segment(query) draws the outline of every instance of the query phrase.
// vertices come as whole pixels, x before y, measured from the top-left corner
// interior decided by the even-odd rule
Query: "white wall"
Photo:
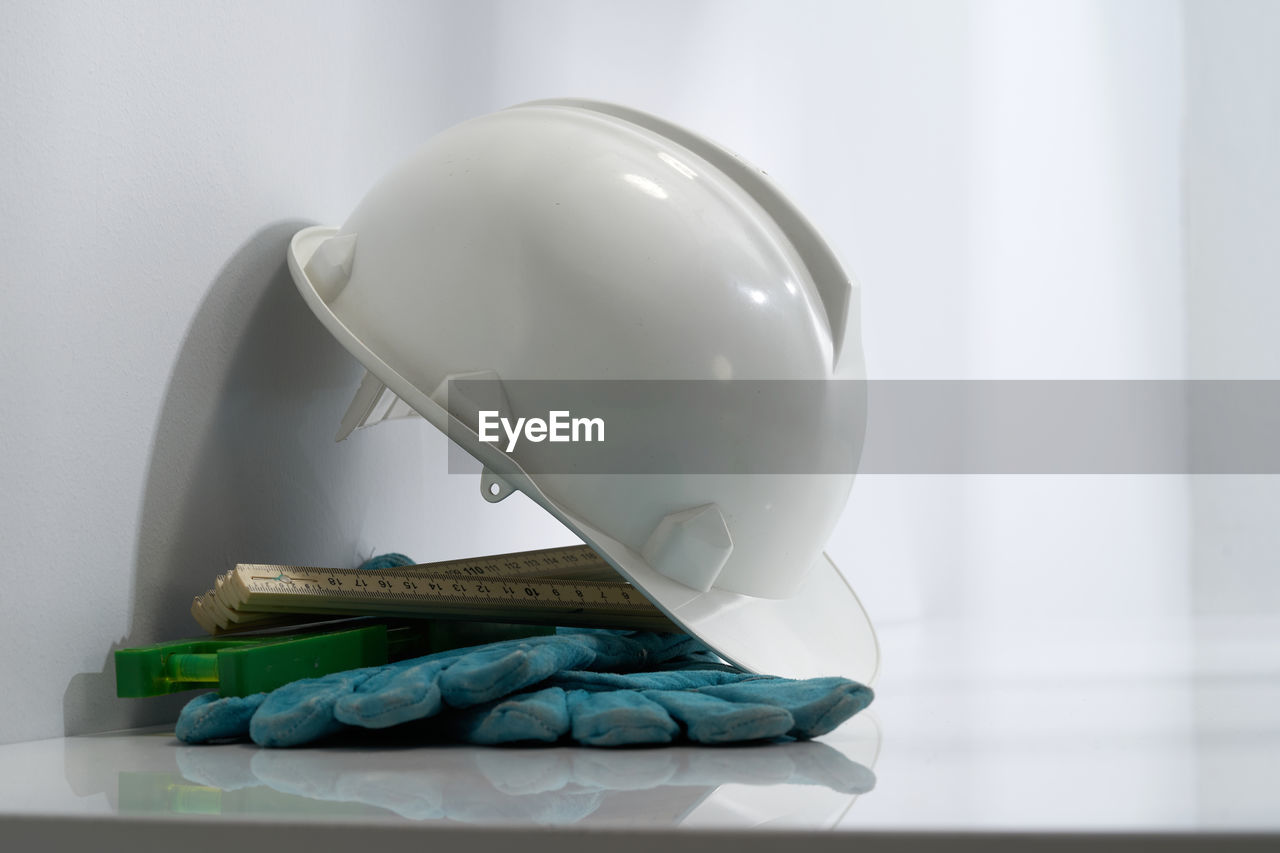
[[[1190,375],[1198,379],[1280,379],[1280,161],[1280,64],[1274,47],[1280,42],[1280,5],[1260,0],[1225,4],[1190,2],[1186,3],[1187,55],[1185,72],[1187,95],[1186,172],[1185,190],[1187,293]],[[1251,475],[1194,477],[1192,531],[1193,588],[1196,611],[1207,614],[1254,615],[1280,612],[1280,572],[1275,571],[1280,544],[1280,477]]]
[[[5,596],[0,604],[5,646],[0,672],[11,698],[0,703],[0,740],[15,740],[171,718],[177,703],[116,701],[110,650],[197,633],[187,611],[191,597],[237,560],[351,565],[374,550],[456,554],[509,545],[524,530],[569,539],[526,506],[488,508],[473,481],[443,477],[444,454],[424,431],[400,423],[339,446],[331,439],[360,371],[302,305],[283,266],[286,241],[301,223],[341,221],[371,182],[436,130],[493,105],[483,91],[483,60],[471,48],[488,38],[487,10],[417,3],[53,3],[10,4],[0,18],[0,188],[0,235],[4,257],[0,380],[7,403],[0,427]]]
[[[561,90],[626,101],[697,127],[763,166],[812,217],[863,284],[864,342],[872,378],[1172,378],[1185,373],[1179,158],[1182,111],[1180,10],[1169,3],[680,3],[606,4],[506,4],[496,19],[491,86],[494,103],[512,103]],[[1147,618],[1186,610],[1186,483],[1180,478],[1019,478],[871,477],[860,480],[831,549],[880,623],[966,612],[1007,628],[1010,618],[1076,611]]]
[[[359,371],[305,312],[282,267],[284,243],[300,222],[339,222],[376,177],[432,133],[464,118],[531,98],[573,94],[629,103],[693,126],[764,166],[810,215],[863,283],[864,342],[874,378],[1169,377],[1186,370],[1180,192],[1183,42],[1180,7],[1169,3],[620,2],[616,3],[22,3],[0,18],[1,239],[5,252],[0,368],[9,405],[0,427],[4,578],[24,586],[0,605],[6,637],[24,646],[0,662],[1,683],[23,685],[23,701],[0,703],[0,742],[168,718],[177,704],[114,701],[109,650],[190,633],[186,604],[216,573],[238,559],[351,564],[373,550],[400,549],[423,559],[566,541],[525,502],[482,503],[474,479],[446,476],[439,438],[411,422],[385,425],[338,446],[329,441]],[[832,547],[881,623],[967,611],[993,620],[1080,608],[1100,614],[1184,612],[1188,590],[1185,482],[1155,479],[872,478],[861,479]],[[975,655],[1002,634],[973,638]]]

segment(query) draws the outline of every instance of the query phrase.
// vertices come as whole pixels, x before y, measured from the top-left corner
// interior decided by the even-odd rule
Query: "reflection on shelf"
[[[355,817],[447,821],[491,824],[592,825],[795,826],[818,828],[834,826],[860,794],[872,790],[880,737],[874,720],[864,714],[844,726],[829,740],[715,748],[690,746],[624,750],[559,747],[505,748],[338,745],[300,750],[260,749],[248,744],[181,746],[157,753],[150,766],[117,770],[115,807],[122,813],[232,815],[329,820]],[[103,758],[86,753],[81,761],[68,753],[68,777],[76,788],[93,787],[88,767]],[[72,777],[78,767],[83,771],[79,786]]]

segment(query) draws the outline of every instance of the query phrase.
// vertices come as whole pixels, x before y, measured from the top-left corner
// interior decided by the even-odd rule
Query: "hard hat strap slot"
[[[389,390],[376,376],[366,371],[363,379],[342,419],[336,440],[341,441],[348,437],[354,430],[374,425],[387,420],[419,416],[415,410]]]

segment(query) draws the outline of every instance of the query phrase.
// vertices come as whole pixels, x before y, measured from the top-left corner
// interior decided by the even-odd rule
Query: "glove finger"
[[[777,705],[728,700],[701,692],[652,690],[642,693],[645,697],[662,706],[672,718],[683,724],[687,737],[694,742],[712,744],[772,739],[787,735],[795,726],[795,720],[786,709]]]
[[[690,669],[627,673],[568,671],[557,674],[553,679],[553,683],[567,690],[577,689],[591,691],[618,689],[645,690],[689,690],[718,685],[769,678],[740,672],[730,672],[718,669]]]
[[[495,700],[538,683],[567,668],[576,668],[590,664],[594,658],[590,646],[559,637],[537,638],[559,642],[523,642],[508,646],[496,646],[475,651],[461,657],[440,676],[440,687],[444,701],[454,707],[463,708]]]
[[[589,645],[574,640],[543,636],[505,641],[474,647],[448,650],[408,661],[401,661],[383,668],[359,685],[353,694],[340,700],[335,709],[338,720],[352,725],[379,728],[431,716],[439,712],[441,700],[455,707],[467,707],[495,700],[545,679],[564,665],[579,665],[591,660]]]
[[[594,658],[584,669],[605,672],[626,672],[655,669],[657,665],[694,659],[697,655],[712,654],[706,645],[688,635],[643,631],[623,631],[611,629],[575,629],[558,628],[557,638],[570,638],[590,648]]]
[[[389,665],[359,685],[353,694],[340,700],[335,709],[338,719],[349,724],[372,728],[380,728],[437,715],[446,696],[444,685],[448,683],[454,706],[463,707],[495,700],[538,680],[540,674],[520,671],[528,663],[519,653],[555,637],[524,637],[477,646],[452,649]],[[450,679],[442,679],[443,674],[460,664],[465,663]]]
[[[555,636],[535,637],[480,649],[462,656],[442,675],[440,684],[444,701],[454,707],[468,707],[497,699],[536,684],[566,670],[629,671],[649,665],[656,650],[668,647],[674,642],[669,636],[648,632],[627,632],[607,630],[559,631]],[[688,645],[680,640],[681,649]]]
[[[458,659],[487,646],[448,649],[423,656],[396,661],[377,668],[371,675],[357,686],[355,693],[376,693],[388,688],[390,684],[407,672],[428,665],[437,665],[441,670]],[[415,674],[410,678],[417,678]]]
[[[686,634],[668,634],[652,633],[638,639],[649,645],[649,669],[660,665],[664,668],[688,665],[722,664],[722,659],[700,640]]]
[[[260,693],[245,697],[221,697],[212,692],[196,696],[183,707],[175,728],[175,736],[184,743],[196,744],[216,740],[242,738],[249,734],[251,719],[268,694]]]
[[[570,719],[565,692],[556,686],[542,690],[512,697],[490,705],[456,711],[449,716],[447,726],[456,739],[475,744],[491,745],[526,741],[554,742],[570,731]]]
[[[375,556],[367,560],[358,567],[361,571],[376,571],[414,565],[413,560],[404,554],[397,552],[392,552]]]
[[[294,746],[317,740],[340,731],[345,726],[334,718],[333,711],[338,699],[352,692],[362,682],[377,672],[377,668],[367,668],[330,674],[319,678],[299,680],[285,685],[268,694],[250,721],[249,733],[253,741],[263,746],[277,747]]]
[[[572,738],[581,744],[595,746],[616,746],[669,743],[680,733],[680,727],[663,706],[633,690],[619,690],[607,692],[572,691],[566,695],[571,722]]]
[[[428,660],[417,665],[389,672],[385,671],[373,676],[355,690],[338,698],[333,707],[334,718],[340,723],[367,728],[383,728],[436,715],[441,707],[440,674],[448,664],[448,660]]]
[[[364,680],[356,689],[356,693],[376,693],[386,688],[404,672],[413,667],[400,665],[388,665]],[[399,664],[405,664],[402,660]]]
[[[870,704],[874,695],[870,688],[847,679],[835,677],[794,680],[776,678],[759,678],[701,688],[698,692],[734,702],[767,704],[785,708],[795,720],[795,726],[786,734],[798,738],[811,738],[827,733]]]

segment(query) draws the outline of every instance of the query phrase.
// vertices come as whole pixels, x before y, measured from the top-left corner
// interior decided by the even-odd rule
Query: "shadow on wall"
[[[401,447],[380,443],[334,445],[337,422],[363,370],[317,322],[297,293],[284,262],[288,240],[305,222],[283,222],[263,229],[241,247],[218,274],[191,324],[171,376],[156,428],[139,523],[130,630],[113,648],[132,647],[199,633],[188,611],[192,595],[209,587],[217,574],[242,561],[347,565],[359,562],[353,548],[370,510],[370,497],[407,465],[420,465],[421,449],[410,432],[400,434]],[[63,696],[64,730],[69,734],[169,722],[192,693],[126,703],[115,698],[113,657],[109,652],[100,672],[75,675]]]

